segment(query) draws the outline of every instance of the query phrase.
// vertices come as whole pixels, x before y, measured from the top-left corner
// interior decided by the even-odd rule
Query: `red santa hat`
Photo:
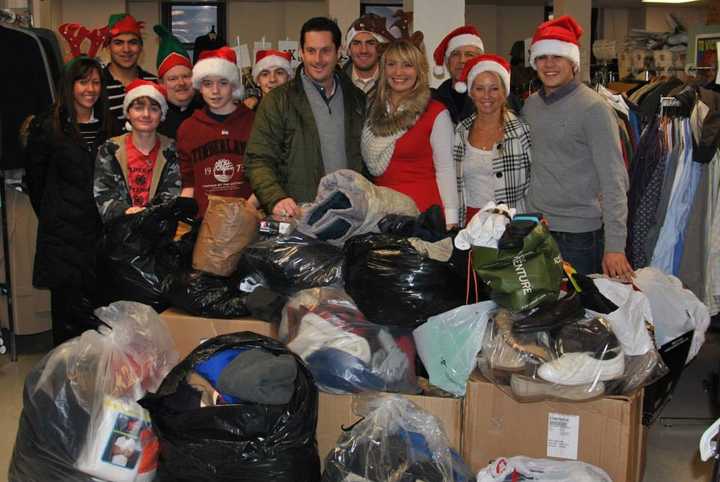
[[[218,76],[226,79],[236,87],[233,93],[233,98],[242,98],[244,90],[240,78],[240,72],[237,66],[237,60],[235,51],[228,47],[221,47],[220,49],[205,51],[201,53],[198,60],[193,68],[193,72],[192,79],[194,88],[199,89],[204,78],[210,76]]]
[[[506,95],[509,95],[510,89],[510,75],[511,67],[507,60],[500,56],[493,54],[484,54],[475,57],[466,62],[462,73],[459,79],[454,85],[454,89],[460,93],[466,93],[472,85],[477,75],[483,72],[494,72],[498,74],[505,87]]]
[[[164,120],[168,109],[167,102],[167,92],[165,87],[154,82],[141,79],[136,79],[127,85],[125,89],[126,93],[123,103],[123,113],[127,118],[129,108],[133,101],[142,97],[148,97],[155,101],[160,105],[162,114],[160,120]]]
[[[550,55],[564,57],[572,61],[578,70],[580,62],[579,40],[582,35],[583,31],[579,24],[571,16],[562,16],[562,17],[542,23],[537,29],[532,39],[530,50],[530,64],[536,69],[535,59],[540,56]]]
[[[293,74],[291,64],[292,57],[289,52],[277,50],[269,49],[267,50],[261,50],[256,53],[255,63],[252,70],[252,75],[253,79],[257,84],[257,79],[259,75],[263,70],[281,68],[286,71],[290,78]]]
[[[484,45],[479,33],[475,27],[468,25],[455,29],[445,36],[435,50],[433,56],[435,64],[433,71],[438,77],[444,73],[444,67],[449,57],[454,50],[463,46],[474,46],[479,48],[482,54],[484,51]]]

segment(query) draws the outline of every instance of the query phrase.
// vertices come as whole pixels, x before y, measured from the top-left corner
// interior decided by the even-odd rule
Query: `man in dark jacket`
[[[447,68],[450,77],[437,88],[432,90],[432,98],[441,102],[446,106],[455,125],[474,113],[474,105],[469,95],[457,93],[453,87],[460,77],[466,62],[477,55],[484,53],[484,47],[478,31],[472,26],[463,26],[451,31],[441,42],[434,51],[433,57],[436,65],[434,69],[435,75],[442,76]]]
[[[360,149],[360,141],[365,109],[365,96],[343,73],[336,71],[341,34],[336,22],[323,17],[317,17],[307,21],[301,29],[300,42],[303,63],[292,80],[270,92],[262,101],[256,115],[246,152],[246,171],[255,194],[266,212],[278,215],[295,216],[299,214],[297,203],[314,201],[319,181],[324,175],[340,169],[362,170],[363,164]]]

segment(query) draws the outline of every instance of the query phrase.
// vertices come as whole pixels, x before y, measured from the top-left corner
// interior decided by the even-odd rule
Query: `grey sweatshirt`
[[[537,93],[528,98],[522,112],[529,125],[533,140],[532,151],[532,172],[528,196],[528,205],[531,210],[541,212],[547,217],[552,231],[575,233],[595,231],[604,225],[605,252],[624,252],[626,240],[628,174],[625,168],[621,149],[617,122],[610,109],[596,92],[582,84],[562,97],[550,96],[545,100]]]

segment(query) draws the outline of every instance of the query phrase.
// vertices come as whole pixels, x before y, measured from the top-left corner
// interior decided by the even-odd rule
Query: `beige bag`
[[[229,276],[234,272],[243,249],[256,239],[259,216],[257,210],[244,199],[238,198],[208,195],[209,203],[198,236],[193,253],[193,268],[220,276]]]

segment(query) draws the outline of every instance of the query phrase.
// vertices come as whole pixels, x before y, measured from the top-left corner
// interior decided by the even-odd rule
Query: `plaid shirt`
[[[508,111],[506,115],[503,130],[503,138],[498,149],[498,157],[493,160],[493,172],[495,176],[495,203],[505,203],[521,212],[525,210],[525,201],[530,182],[531,156],[531,139],[528,125],[513,113]],[[469,132],[476,117],[475,113],[458,124],[455,130],[455,136],[453,150],[453,158],[456,165],[458,194],[460,202],[459,224],[462,228],[466,222],[466,208],[463,169],[463,164]]]

